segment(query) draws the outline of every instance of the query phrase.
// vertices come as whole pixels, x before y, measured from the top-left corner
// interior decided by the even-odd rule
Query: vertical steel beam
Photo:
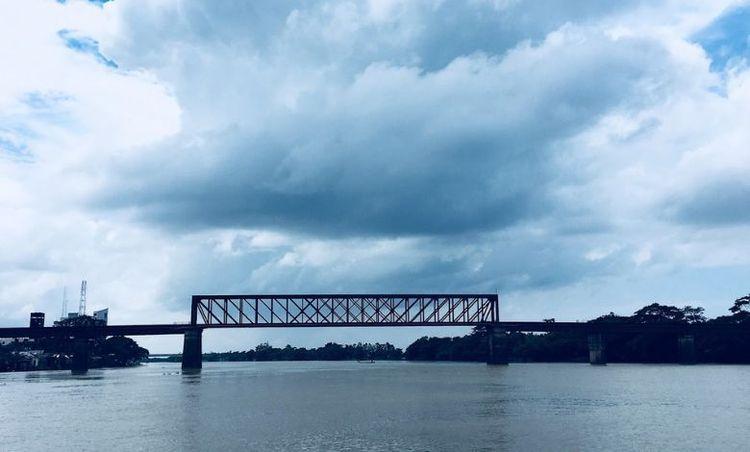
[[[695,339],[694,334],[683,334],[678,337],[678,350],[679,360],[680,364],[696,364]]]
[[[200,296],[193,295],[191,301],[191,322],[190,320],[191,325],[196,325],[197,323],[197,313],[198,305],[200,301]]]
[[[87,372],[89,368],[90,358],[90,340],[86,337],[76,337],[73,342],[73,354],[71,372],[77,374],[82,374]]]
[[[590,364],[595,365],[606,365],[606,345],[604,335],[600,333],[593,333],[588,335],[589,359]]]
[[[197,370],[202,368],[202,328],[188,329],[184,334],[183,350],[182,359],[182,370]]]
[[[486,330],[488,347],[487,365],[506,365],[509,363],[508,336],[507,332],[495,326],[488,326]]]

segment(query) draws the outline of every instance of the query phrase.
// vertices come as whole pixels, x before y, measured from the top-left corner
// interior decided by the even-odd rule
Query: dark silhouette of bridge
[[[0,328],[0,337],[53,337],[74,339],[74,371],[85,371],[88,367],[89,342],[95,337],[184,334],[182,369],[200,369],[202,365],[202,331],[211,328],[344,327],[470,326],[484,328],[488,341],[488,364],[508,364],[508,353],[503,336],[511,332],[547,332],[570,331],[588,335],[590,364],[606,364],[604,335],[622,333],[670,333],[677,337],[682,363],[695,362],[694,335],[702,332],[715,331],[749,333],[747,326],[731,325],[672,323],[634,323],[527,321],[499,321],[499,297],[495,294],[307,294],[303,295],[196,295],[192,297],[190,323],[176,324],[114,325],[82,327],[73,326]]]

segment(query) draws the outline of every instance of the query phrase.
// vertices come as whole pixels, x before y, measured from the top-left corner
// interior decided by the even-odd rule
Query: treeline
[[[41,338],[21,341],[15,341],[5,345],[0,345],[0,372],[38,370],[70,369],[72,363],[73,347],[73,341],[66,338]],[[99,338],[92,341],[91,348],[90,367],[94,368],[105,367],[116,367],[133,366],[148,358],[149,354],[148,350],[140,346],[132,339],[120,336],[105,338]]]
[[[520,362],[584,362],[588,360],[587,335],[568,332],[554,332],[543,334],[513,333],[505,336],[503,345],[508,351],[510,360]],[[737,299],[730,309],[731,315],[708,319],[704,315],[704,308],[688,306],[682,308],[654,303],[640,309],[630,316],[622,316],[611,313],[595,319],[590,322],[630,323],[725,324],[750,324],[750,295]],[[606,355],[609,362],[632,362],[649,363],[678,361],[678,342],[675,334],[615,334],[605,336]],[[422,337],[406,348],[405,355],[406,360],[445,361],[486,361],[488,351],[486,335],[482,330],[476,329],[467,336],[450,338]],[[696,361],[708,363],[750,363],[750,334],[706,332],[695,336]]]
[[[220,353],[203,353],[203,361],[331,361],[354,360],[399,360],[403,358],[403,351],[389,343],[381,344],[360,343],[349,345],[343,345],[335,343],[328,343],[322,347],[308,349],[303,347],[294,347],[287,345],[282,348],[273,347],[267,343],[261,343],[252,350],[242,351],[232,351]],[[181,360],[181,355],[174,355],[158,360],[176,362]]]
[[[500,345],[509,351],[509,359],[519,362],[585,362],[588,358],[587,336],[573,333],[549,333],[545,334],[511,333],[504,338],[505,343]],[[472,361],[483,362],[487,360],[488,348],[487,339],[483,330],[475,329],[471,334],[461,337],[444,338],[434,337],[422,337],[407,347],[405,353],[405,359],[416,361]]]

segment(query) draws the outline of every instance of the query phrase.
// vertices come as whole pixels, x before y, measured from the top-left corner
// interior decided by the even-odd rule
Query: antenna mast
[[[67,296],[67,288],[68,287],[64,286],[62,302],[62,307],[61,320],[64,320],[67,316],[67,301],[68,303]]]
[[[85,315],[86,309],[86,302],[87,286],[87,282],[86,280],[82,280],[81,285],[80,296],[79,311],[79,315]]]

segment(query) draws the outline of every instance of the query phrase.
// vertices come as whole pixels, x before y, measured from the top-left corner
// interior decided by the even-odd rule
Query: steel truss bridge
[[[357,294],[347,295],[315,294],[311,295],[222,295],[196,296],[192,297],[191,324],[206,328],[217,327],[314,327],[327,326],[352,327],[375,326],[475,326],[481,324],[498,322],[499,318],[498,296],[474,294],[455,295],[383,294]]]
[[[679,335],[680,350],[685,346],[688,354],[693,342],[692,335],[705,331],[721,331],[729,333],[750,333],[747,325],[686,324],[682,323],[643,323],[499,321],[499,297],[495,294],[305,294],[301,295],[196,295],[192,297],[190,323],[174,324],[113,325],[89,327],[22,327],[0,328],[0,337],[48,337],[73,338],[80,343],[80,354],[88,354],[86,342],[93,337],[184,334],[183,369],[201,368],[202,333],[204,329],[225,328],[318,327],[380,327],[459,326],[483,327],[488,333],[489,354],[488,363],[507,363],[506,353],[498,347],[497,337],[508,332],[542,332],[571,331],[589,335],[590,359],[592,363],[605,363],[603,335],[622,333],[654,333]],[[82,364],[83,371],[88,367]]]

